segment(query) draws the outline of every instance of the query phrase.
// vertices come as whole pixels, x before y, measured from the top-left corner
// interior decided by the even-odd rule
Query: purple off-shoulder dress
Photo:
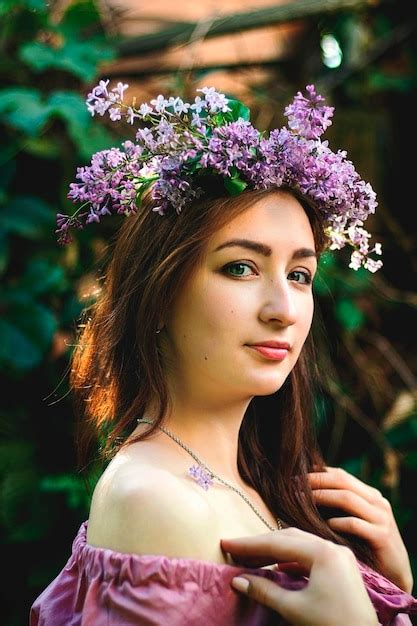
[[[299,590],[307,584],[308,578],[268,569],[239,567],[194,559],[120,553],[110,549],[91,546],[86,542],[87,520],[81,524],[73,543],[71,556],[63,569],[34,602],[30,611],[30,626],[203,626],[272,626],[282,622],[276,613],[233,590],[230,585],[231,579],[239,573],[254,573],[272,579],[287,589]],[[360,562],[359,566],[370,598],[376,610],[381,626],[404,626],[412,624],[408,615],[417,613],[417,599],[401,590],[387,579]]]

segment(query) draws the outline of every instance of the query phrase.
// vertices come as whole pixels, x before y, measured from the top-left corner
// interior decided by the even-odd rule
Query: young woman
[[[338,468],[326,468],[310,426],[315,360],[310,334],[314,307],[312,284],[320,255],[327,246],[341,247],[346,241],[355,247],[350,265],[378,269],[378,262],[369,258],[368,235],[361,225],[375,204],[372,190],[359,179],[343,153],[333,153],[317,138],[329,123],[331,113],[311,86],[305,99],[299,93],[288,113],[291,130],[282,129],[265,140],[249,125],[244,107],[207,88],[193,106],[158,96],[152,108],[128,109],[129,122],[140,115],[156,127],[138,130],[136,144],[126,142],[124,155],[114,150],[93,157],[92,166],[78,171],[81,182],[72,187],[72,198],[90,202],[87,224],[114,210],[130,214],[119,231],[103,290],[83,331],[73,360],[72,385],[82,407],[81,458],[96,434],[101,438],[103,457],[111,459],[94,489],[89,518],[79,529],[68,565],[31,606],[31,626],[71,624],[210,624],[214,626],[284,624],[339,625],[410,624],[408,613],[417,612],[409,559],[387,500],[376,490]],[[88,97],[91,111],[121,116],[124,85],[109,93],[104,82]],[[58,216],[60,238],[67,242],[69,226],[81,226],[80,216]],[[320,504],[341,509],[345,516],[325,520],[319,513]],[[239,573],[251,582],[246,594]]]

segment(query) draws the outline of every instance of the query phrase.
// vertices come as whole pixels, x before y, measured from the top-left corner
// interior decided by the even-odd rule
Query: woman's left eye
[[[301,284],[307,284],[305,285],[311,284],[312,280],[312,278],[309,272],[299,271],[301,270],[297,270],[292,272],[288,275],[290,279]]]

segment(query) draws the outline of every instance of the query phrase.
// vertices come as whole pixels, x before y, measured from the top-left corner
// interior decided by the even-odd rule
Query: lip
[[[277,361],[282,361],[287,355],[290,348],[289,344],[285,342],[268,341],[260,344],[254,344],[247,346],[255,350],[267,359]]]

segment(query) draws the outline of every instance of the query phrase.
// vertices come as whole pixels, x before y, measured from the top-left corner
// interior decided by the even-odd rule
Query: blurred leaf
[[[3,315],[0,326],[0,366],[4,369],[11,368],[16,372],[22,372],[38,365],[51,345],[53,337],[58,325],[54,315],[47,307],[30,299],[26,293],[17,289],[6,291],[3,295],[2,303]]]
[[[47,233],[52,231],[55,220],[55,213],[40,199],[33,196],[18,196],[9,201],[6,205],[0,208],[0,230],[17,234],[30,239],[34,239],[39,238]]]
[[[16,327],[11,323],[4,319],[0,319],[0,368],[7,371],[9,367],[14,370],[23,371],[29,370],[36,366],[41,361],[43,354],[41,350],[36,346]]]
[[[33,11],[46,11],[46,4],[45,0],[0,0],[0,17],[8,13],[17,10],[15,9],[26,8]]]
[[[393,91],[401,93],[406,93],[415,88],[417,80],[414,76],[405,74],[403,75],[387,74],[381,71],[373,70],[368,77],[368,85],[375,91]]]
[[[31,154],[36,157],[45,158],[58,158],[60,154],[60,148],[56,138],[52,138],[43,136],[28,138],[25,142],[25,151]]]
[[[10,467],[25,466],[33,462],[34,451],[34,442],[27,440],[9,440],[0,443],[0,475],[8,471]]]
[[[6,122],[16,128],[23,131],[30,136],[35,136],[44,125],[49,116],[49,106],[42,101],[40,92],[38,90],[21,87],[14,87],[12,88],[4,89],[0,91],[0,115],[3,115]]]
[[[41,490],[45,492],[60,493],[66,494],[68,506],[72,509],[88,506],[90,502],[90,497],[86,490],[84,482],[82,479],[70,474],[64,474],[66,475],[48,476],[44,477],[41,482],[40,485]]]
[[[85,35],[89,30],[90,37],[92,32],[102,31],[101,22],[101,16],[95,3],[88,0],[80,0],[69,3],[66,8],[63,16],[58,26],[58,31],[65,36],[65,39],[80,39],[80,35]]]
[[[345,470],[356,477],[361,478],[363,474],[363,468],[367,458],[363,455],[358,457],[349,459],[344,461],[341,465]]]
[[[68,282],[62,267],[58,265],[41,258],[34,258],[28,266],[19,284],[20,288],[25,290],[32,295],[38,295],[46,293],[61,293],[68,287]]]
[[[412,418],[399,424],[393,428],[387,430],[385,434],[387,441],[395,448],[400,448],[407,447],[411,444],[417,444],[417,417],[412,417]]]
[[[112,60],[114,57],[114,53],[108,45],[102,44],[95,41],[79,41],[69,40],[59,48],[53,48],[48,45],[41,42],[30,42],[23,45],[20,50],[20,56],[21,60],[34,70],[38,72],[54,69],[66,71],[87,82],[93,80],[98,72],[98,65],[103,62]]]
[[[40,350],[44,352],[50,347],[54,334],[57,329],[57,322],[55,317],[51,311],[42,304],[33,301],[26,292],[17,290],[5,295],[3,302],[9,318],[18,329]],[[42,281],[42,276],[37,279]]]
[[[337,319],[346,330],[351,331],[358,330],[363,324],[366,318],[362,310],[357,307],[354,301],[347,299],[341,299],[336,302],[335,309],[335,314]]]
[[[86,108],[85,99],[78,94],[67,91],[54,91],[48,99],[49,110],[51,115],[56,115],[62,118],[68,125],[68,131],[71,136],[73,132],[84,133],[91,121],[91,116]]]
[[[109,149],[115,145],[116,140],[114,135],[110,133],[104,125],[96,122],[89,119],[88,124],[85,128],[79,124],[73,124],[68,129],[70,136],[78,148],[80,157],[84,161],[89,161],[94,153],[102,150]],[[88,113],[87,109],[84,110]]]

